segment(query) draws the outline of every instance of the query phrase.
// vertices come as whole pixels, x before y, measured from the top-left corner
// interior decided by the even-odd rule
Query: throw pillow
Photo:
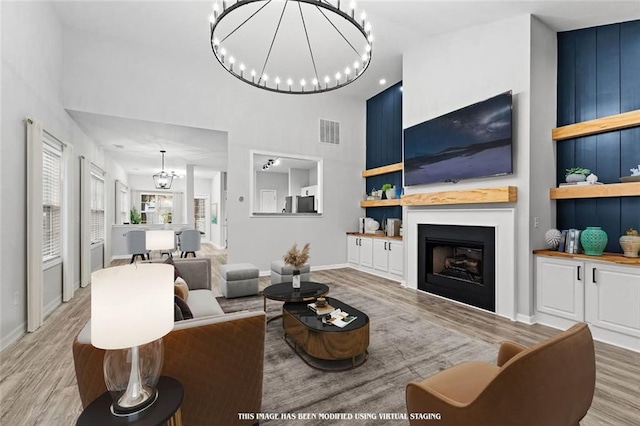
[[[184,320],[184,318],[181,311],[179,306],[178,305],[174,303],[174,320],[175,322],[179,321]]]
[[[177,277],[175,280],[174,287],[174,294],[186,301],[188,300],[189,290],[188,286],[185,280],[181,277]]]
[[[186,302],[178,296],[176,294],[174,297],[174,302],[180,309],[184,320],[190,319],[193,319],[193,314],[190,309]]]

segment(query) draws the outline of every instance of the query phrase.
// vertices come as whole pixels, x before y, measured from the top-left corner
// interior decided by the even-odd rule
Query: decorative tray
[[[640,182],[640,175],[635,175],[637,176],[630,176],[620,177],[620,181],[624,183],[633,182]]]

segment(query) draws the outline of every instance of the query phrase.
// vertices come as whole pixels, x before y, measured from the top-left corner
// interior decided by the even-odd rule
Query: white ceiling
[[[359,0],[356,13],[366,10],[375,37],[371,65],[361,78],[335,93],[365,100],[402,79],[402,54],[428,37],[523,14],[534,14],[553,29],[563,31],[631,20],[640,19],[640,1],[617,1],[611,0],[589,1],[570,0],[534,1],[505,0],[501,1],[389,0]],[[158,48],[175,57],[212,58],[208,19],[212,9],[212,1],[54,1],[55,8],[62,23],[69,27],[108,36],[128,44]],[[186,164],[196,164],[196,175],[203,175],[204,170],[227,170],[227,133],[204,129],[196,129],[99,115],[76,111],[68,111],[86,134],[102,146],[131,174],[148,174],[157,172],[160,166],[160,149],[167,149],[165,170],[183,174]],[[386,78],[386,84],[380,85],[378,81]],[[349,0],[342,0],[343,7],[349,4]],[[113,145],[124,145],[120,149]]]
[[[219,131],[116,117],[78,111],[68,110],[68,112],[81,129],[130,174],[151,175],[161,170],[161,157],[160,150],[166,150],[165,159],[165,171],[169,172],[173,171],[179,175],[185,176],[187,164],[194,165],[194,175],[198,177],[210,177],[214,171],[227,171],[227,133]]]

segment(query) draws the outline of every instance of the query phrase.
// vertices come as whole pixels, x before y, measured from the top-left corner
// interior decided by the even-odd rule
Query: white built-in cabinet
[[[640,351],[640,266],[628,266],[594,260],[557,258],[545,256],[536,256],[536,322],[559,328],[566,328],[576,322],[588,322],[595,339]]]
[[[404,273],[404,247],[402,241],[397,239],[378,237],[368,237],[349,235],[347,237],[347,259],[349,266],[360,270],[389,278],[398,281],[402,281]]]

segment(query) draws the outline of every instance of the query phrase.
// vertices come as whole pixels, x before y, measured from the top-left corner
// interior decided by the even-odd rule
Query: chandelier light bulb
[[[356,5],[355,1],[351,1],[350,6],[349,4],[350,10],[350,15],[352,19],[355,19],[355,11]]]
[[[371,45],[367,44],[365,47],[365,50],[368,54],[371,50]]]
[[[251,70],[252,82],[255,83],[255,81],[256,71],[253,69]]]
[[[229,59],[230,64],[234,64],[235,63],[235,59],[232,55]]]
[[[355,61],[353,65],[354,69],[358,70],[357,69],[359,68],[360,64],[358,61]]]
[[[370,43],[372,43],[374,39],[373,35],[369,34],[368,38],[367,36],[367,41]]]
[[[220,7],[218,3],[217,2],[213,4],[213,10],[214,12],[218,12],[220,11]]]
[[[365,31],[370,32],[372,28],[372,26],[370,22],[367,22],[365,26]]]
[[[316,78],[315,77],[312,81],[313,86],[316,87],[318,86],[318,79]]]
[[[212,24],[214,24],[216,20],[216,16],[215,18],[214,14],[211,14],[209,17],[209,22]]]
[[[336,82],[337,81],[339,81],[341,77],[341,73],[339,72],[338,71],[335,75]]]
[[[351,71],[350,67],[346,67],[344,72],[346,76],[350,75]]]
[[[281,80],[280,81],[279,77],[276,77],[274,81],[275,81],[276,84],[279,84]]]
[[[363,11],[360,16],[361,24],[362,27],[364,28],[366,24],[366,13]]]
[[[300,84],[303,88],[306,84],[306,83],[305,79],[302,79],[300,82]]]
[[[267,74],[263,74],[262,77],[262,78],[266,83],[269,79],[269,76]]]
[[[218,38],[214,38],[213,43],[215,47],[219,46],[220,42]]]
[[[220,49],[221,56],[222,54],[223,56],[227,54],[225,53],[227,53],[225,48],[224,47]]]
[[[369,59],[369,55],[365,53],[362,57],[363,61],[363,68],[364,66]]]

